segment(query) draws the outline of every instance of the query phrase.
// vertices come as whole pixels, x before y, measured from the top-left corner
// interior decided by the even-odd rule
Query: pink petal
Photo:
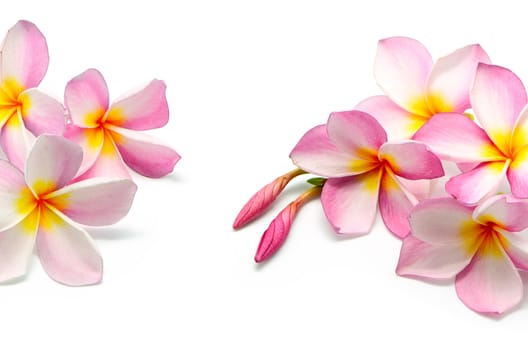
[[[26,159],[35,140],[35,138],[25,127],[19,114],[14,114],[7,122],[2,129],[0,135],[0,143],[9,161],[20,169],[24,169]]]
[[[410,213],[415,204],[418,202],[414,196],[400,186],[401,185],[390,171],[386,171],[382,177],[381,182],[381,186],[379,196],[379,207],[381,216],[387,228],[398,237],[402,238],[406,236],[410,233],[410,229],[408,219]]]
[[[103,146],[105,133],[103,128],[84,128],[78,127],[72,124],[68,124],[64,132],[64,137],[69,140],[74,142],[82,148],[83,152],[83,157],[81,165],[78,172],[78,175],[85,173],[89,168],[93,166],[100,154]]]
[[[512,194],[519,198],[528,198],[528,147],[524,147],[518,152],[509,167],[507,173],[508,180],[510,184]]]
[[[75,144],[67,140],[60,136],[46,135],[41,135],[36,141],[34,146],[30,152],[27,160],[25,176],[27,184],[36,195],[45,195],[63,187],[73,179],[78,170],[82,160],[82,149]]]
[[[118,126],[128,129],[139,130],[147,130],[161,127],[168,123],[169,117],[169,113],[165,90],[166,86],[164,82],[160,80],[154,80],[145,87],[139,91],[125,98],[113,103],[108,112],[106,118],[106,122]]]
[[[521,151],[524,147],[528,145],[528,104],[521,112],[521,113],[515,124],[512,136],[510,148],[513,155]]]
[[[34,202],[34,198],[26,185],[23,173],[18,169],[8,162],[4,160],[0,160],[0,232],[11,228],[22,220],[32,211],[35,206]]]
[[[263,214],[275,200],[290,181],[296,176],[306,173],[300,169],[296,169],[277,178],[273,181],[265,186],[252,196],[248,202],[246,203],[237,216],[233,224],[233,229],[239,229]]]
[[[109,103],[109,96],[106,83],[100,72],[94,69],[90,69],[70,80],[67,84],[64,98],[66,107],[74,124],[81,127],[94,127],[98,126],[107,111]]]
[[[412,141],[401,141],[399,142],[389,142],[384,144],[379,151],[379,156],[380,160],[385,160],[393,172],[397,175],[411,180],[426,179],[431,179],[443,176],[444,173],[440,159],[423,144]]]
[[[482,164],[470,171],[456,176],[450,179],[446,184],[446,191],[453,196],[462,202],[472,205],[477,203],[489,195],[496,193],[504,177],[509,166],[509,162],[487,162]]]
[[[525,236],[517,234],[513,234],[509,232],[499,229],[500,233],[500,239],[503,248],[506,252],[516,267],[523,270],[528,271],[528,240]]]
[[[0,233],[0,282],[11,280],[18,277],[24,276],[27,272],[29,263],[32,256],[38,225],[38,210],[35,210],[15,226]]]
[[[65,113],[63,105],[55,99],[35,89],[31,89],[23,92],[19,98],[23,105],[22,111],[22,115],[26,128],[36,136],[44,133],[49,134],[62,135],[65,127]]]
[[[528,100],[524,85],[516,75],[508,69],[498,66],[480,63],[477,69],[473,87],[471,91],[471,101],[473,109],[478,120],[496,145],[504,152],[508,153],[510,150],[510,137],[522,109],[526,104]]]
[[[472,216],[473,209],[464,205],[452,198],[435,198],[418,203],[411,212],[409,219],[412,235],[419,240],[436,245],[442,244],[457,245],[464,245],[471,249],[476,250],[473,243],[480,237],[481,225],[473,221]]]
[[[520,232],[528,227],[528,200],[520,200],[507,195],[498,195],[490,198],[485,201],[476,208],[473,214],[474,220],[484,225],[491,223],[511,232]]]
[[[415,133],[428,119],[428,118],[412,113],[402,108],[386,96],[372,96],[360,102],[354,109],[368,113],[376,119],[388,133],[388,138],[392,140],[405,139],[411,138]]]
[[[107,127],[125,163],[135,171],[144,176],[155,178],[160,178],[172,172],[176,163],[180,160],[180,156],[177,152],[154,137],[135,131],[108,125]]]
[[[37,251],[41,262],[45,270],[51,278],[62,284],[73,286],[87,285],[99,283],[102,277],[103,263],[93,241],[86,232],[61,214],[51,210],[45,206],[41,206],[41,221],[37,237]]]
[[[484,50],[477,44],[463,47],[444,57],[437,60],[432,69],[428,79],[427,88],[428,104],[430,109],[436,112],[457,112],[462,113],[467,109],[471,107],[469,99],[469,93],[476,71],[479,62],[490,63],[490,59]]]
[[[1,50],[1,70],[2,81],[13,81],[20,87],[20,91],[37,86],[43,78],[47,70],[49,61],[48,50],[45,38],[39,30],[33,23],[26,21],[19,21],[9,30],[4,40],[3,46]]]
[[[463,246],[452,244],[432,244],[421,241],[410,235],[403,239],[398,264],[396,270],[397,275],[422,277],[434,279],[447,279],[453,277],[467,266],[470,262],[472,257]]]
[[[69,185],[47,196],[47,203],[53,206],[75,222],[85,225],[95,226],[110,225],[115,223],[124,217],[128,212],[132,204],[137,187],[131,180],[127,179],[92,178]]]
[[[442,113],[434,116],[416,133],[413,139],[424,143],[430,147],[433,152],[443,159],[458,162],[477,162],[497,160],[503,160],[505,157],[492,142],[484,131],[468,118],[463,115],[452,113]]]
[[[295,165],[304,170],[311,173],[323,176],[334,177],[340,177],[352,175],[365,172],[376,166],[377,162],[357,158],[338,149],[329,138],[327,132],[326,125],[321,125],[313,128],[306,133],[299,141],[290,154],[290,157]]]
[[[501,313],[510,309],[516,305],[521,301],[523,294],[523,285],[520,276],[512,262],[504,251],[501,245],[495,237],[488,237],[483,243],[471,262],[456,278],[455,285],[458,296],[466,306],[475,311],[485,313]]]
[[[379,41],[374,68],[374,73],[377,83],[389,97],[401,107],[415,114],[426,116],[430,116],[431,114],[427,106],[425,98],[426,90],[426,81],[433,64],[431,56],[425,47],[420,43],[414,39],[402,37],[393,37],[385,39]]]
[[[326,216],[329,222],[337,233],[350,234],[358,235],[368,233],[373,225],[376,214],[380,181],[382,173],[382,169],[376,169],[363,174],[342,178],[334,178],[328,179],[323,187],[321,198],[322,205]]]

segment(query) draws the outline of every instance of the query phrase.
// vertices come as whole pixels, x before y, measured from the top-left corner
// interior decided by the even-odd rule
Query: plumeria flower
[[[491,63],[489,58],[484,50],[478,45],[471,45],[463,47],[446,56],[439,59],[434,63],[428,50],[419,42],[413,39],[405,37],[391,37],[379,41],[374,68],[374,74],[377,83],[387,96],[374,96],[359,103],[355,109],[369,113],[377,119],[389,133],[391,139],[408,139],[430,118],[434,115],[441,112],[450,112],[463,113],[470,107],[469,98],[469,90],[475,74],[476,67],[479,62]]]
[[[487,196],[496,192],[506,175],[513,195],[519,198],[528,198],[528,111],[525,107],[528,101],[526,91],[520,79],[507,68],[479,63],[470,96],[476,119],[482,127],[465,117],[457,114],[440,114],[434,117],[417,132],[414,138],[427,144],[441,158],[457,162],[472,162],[478,165],[467,171],[450,179],[446,184],[446,191],[464,203],[475,204]]]
[[[100,72],[94,69],[90,69],[72,79],[67,85],[65,92],[65,103],[73,124],[68,125],[64,135],[69,139],[76,142],[83,148],[84,154],[83,160],[79,170],[78,179],[82,179],[98,176],[113,176],[129,178],[130,175],[124,163],[137,172],[145,176],[158,178],[164,176],[171,172],[180,157],[176,151],[152,137],[137,131],[162,127],[168,122],[169,114],[165,93],[166,87],[165,82],[155,79],[142,89],[109,105],[109,95],[106,83]]]
[[[36,89],[46,73],[49,61],[47,44],[43,35],[33,23],[26,21],[18,21],[8,32],[3,42],[0,58],[0,143],[3,150],[10,161],[21,170],[24,166],[24,162],[36,136],[44,133],[61,135],[65,126],[64,108],[60,102]]]
[[[386,132],[376,120],[368,114],[360,111],[348,111],[331,114],[326,125],[317,126],[306,133],[291,152],[290,157],[297,166],[305,171],[329,178],[322,189],[321,200],[327,218],[338,233],[361,234],[369,232],[373,224],[379,201],[381,215],[388,229],[399,237],[403,237],[409,233],[407,217],[412,207],[417,203],[417,199],[403,184],[401,178],[412,180],[437,178],[444,175],[440,160],[423,144],[413,141],[387,142]]]
[[[82,148],[60,136],[43,136],[37,139],[25,163],[25,174],[6,161],[0,160],[0,281],[10,280],[25,275],[34,246],[44,268],[50,277],[61,283],[74,286],[98,283],[102,277],[102,260],[91,238],[79,224],[96,226],[113,224],[126,215],[132,203],[137,187],[130,179],[112,179],[94,178],[69,184],[77,172],[82,161]]]
[[[458,296],[466,306],[477,312],[490,313],[501,313],[509,310],[520,302],[523,296],[523,284],[517,269],[528,270],[528,241],[525,236],[519,233],[528,227],[528,201],[516,199],[506,195],[499,195],[490,198],[477,207],[468,207],[452,198],[431,199],[420,203],[411,211],[410,222],[412,233],[403,242],[397,269],[397,273],[401,275],[422,277],[434,279],[448,279],[456,276],[455,285]]]

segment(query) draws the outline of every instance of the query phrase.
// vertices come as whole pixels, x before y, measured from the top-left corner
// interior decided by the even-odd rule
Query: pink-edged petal
[[[512,135],[511,144],[510,148],[512,153],[514,155],[521,151],[524,147],[528,145],[528,105],[525,106],[516,122]]]
[[[528,271],[528,237],[515,233],[511,233],[504,230],[499,230],[500,235],[500,239],[503,248],[506,252],[516,267],[523,270]]]
[[[170,147],[154,137],[135,131],[108,125],[108,130],[119,151],[124,162],[132,169],[142,175],[153,178],[160,178],[172,172],[176,163],[181,159],[180,155]]]
[[[353,110],[352,111],[336,112],[332,113],[328,119],[327,128],[328,137],[337,148],[360,159],[370,160],[377,159],[377,153],[380,146],[387,141],[387,134],[379,122],[370,115],[364,112]]]
[[[479,205],[475,210],[473,214],[474,220],[484,225],[487,224],[491,224],[496,225],[510,232],[518,232],[528,228],[528,200],[522,200],[506,195],[497,195],[488,199]]]
[[[109,98],[108,89],[105,81],[100,72],[94,69],[89,69],[70,80],[67,84],[64,98],[66,107],[74,124],[81,127],[96,127],[105,115],[109,104]]]
[[[22,220],[32,211],[35,206],[34,202],[34,198],[26,185],[23,173],[7,161],[0,160],[0,232],[11,228]]]
[[[78,127],[72,124],[66,126],[64,133],[64,137],[80,146],[83,151],[83,158],[78,173],[80,175],[87,171],[95,162],[99,156],[104,143],[104,138],[105,132],[103,128],[84,128]]]
[[[381,177],[383,170],[378,168],[363,174],[342,178],[334,178],[328,179],[323,187],[321,198],[322,205],[326,216],[329,222],[337,233],[358,235],[368,233],[371,229],[376,215],[380,182]]]
[[[35,141],[35,137],[25,127],[21,118],[20,114],[17,113],[9,119],[0,132],[0,143],[7,157],[11,163],[20,169],[24,169],[26,159]]]
[[[58,282],[66,285],[75,286],[95,284],[100,282],[102,278],[103,264],[101,257],[91,237],[80,227],[75,224],[69,219],[58,212],[50,209],[46,206],[41,206],[40,223],[37,239],[37,252],[43,267],[50,277]]]
[[[413,209],[410,214],[409,219],[412,235],[422,241],[432,244],[464,245],[468,247],[473,247],[475,241],[479,238],[481,225],[473,221],[472,216],[473,208],[465,206],[461,203],[452,198],[435,198],[418,203]]]
[[[25,176],[27,184],[36,195],[44,195],[61,188],[72,180],[78,170],[82,160],[82,149],[74,143],[60,136],[48,135],[41,135],[36,141],[34,146],[30,152],[27,160]]]
[[[394,37],[385,39],[379,41],[375,60],[374,73],[377,83],[391,99],[403,108],[415,114],[425,116],[429,116],[430,112],[427,106],[425,96],[427,78],[431,70],[433,64],[432,57],[424,46],[414,39],[403,37]]]
[[[34,24],[27,21],[21,20],[14,25],[8,32],[3,43],[1,59],[1,73],[2,81],[11,81],[16,82],[20,89],[19,92],[28,88],[36,87],[43,78],[47,70],[49,61],[48,48],[44,36]]]
[[[519,198],[528,198],[528,146],[521,149],[516,155],[511,164],[507,172],[508,181],[509,181],[511,189],[513,195]]]
[[[0,233],[0,282],[8,281],[26,274],[35,243],[35,239],[37,232],[39,220],[39,210],[34,210],[15,226]]]
[[[404,276],[409,276],[422,277],[434,279],[446,279],[451,278],[461,271],[470,263],[472,256],[462,245],[450,244],[432,244],[421,241],[410,235],[403,239],[398,264],[396,270],[396,274]]]
[[[391,170],[397,175],[411,180],[426,179],[431,179],[443,176],[444,172],[440,159],[423,144],[415,141],[401,141],[397,142],[390,142],[383,144],[379,151],[379,158],[386,161]]]
[[[311,173],[323,176],[334,177],[342,177],[366,172],[376,166],[378,162],[375,162],[354,157],[338,149],[329,138],[327,132],[326,125],[319,125],[306,132],[291,152],[290,157],[295,165],[304,170]]]
[[[429,109],[435,112],[456,112],[463,113],[466,109],[470,108],[469,93],[476,71],[479,62],[490,63],[490,59],[480,45],[476,44],[463,47],[446,56],[441,58],[434,64],[429,76],[427,86],[427,98]]]
[[[477,162],[501,160],[506,158],[492,142],[485,131],[464,115],[453,113],[441,113],[434,116],[414,135],[413,139],[424,143],[430,147],[433,152],[443,159],[458,162]]]
[[[509,166],[509,161],[504,162],[491,162],[483,163],[471,171],[456,176],[450,179],[446,184],[446,191],[451,195],[460,201],[467,204],[472,205],[477,203],[491,194],[496,192],[505,176],[507,170]]]
[[[19,99],[22,104],[22,116],[24,123],[28,130],[36,136],[38,136],[44,133],[49,134],[62,135],[65,127],[65,111],[63,105],[55,99],[35,89],[31,89],[23,92],[19,97]]]
[[[521,301],[523,294],[523,284],[518,272],[512,262],[504,251],[500,243],[497,238],[493,236],[485,239],[470,264],[456,277],[455,284],[457,295],[466,306],[475,311],[485,313],[495,313],[500,314],[510,309],[516,305]]]
[[[410,232],[408,218],[411,211],[418,201],[413,195],[404,189],[395,177],[390,170],[384,172],[381,182],[379,197],[379,207],[381,216],[387,228],[395,235],[400,238],[407,236]]]
[[[129,179],[92,178],[66,186],[46,196],[47,203],[60,211],[74,221],[81,224],[92,226],[110,225],[115,223],[124,217],[128,212],[132,204],[137,188],[137,186]]]
[[[425,200],[430,198],[431,194],[433,188],[431,180],[409,180],[401,177],[397,177],[398,182],[410,193],[419,201]]]
[[[390,140],[407,139],[411,138],[416,132],[429,118],[415,114],[414,114],[402,108],[386,96],[372,96],[360,102],[355,108],[356,109],[367,113],[373,116],[382,126],[386,131]]]
[[[471,90],[471,103],[477,119],[486,131],[495,144],[504,152],[510,152],[510,138],[517,120],[523,108],[527,103],[528,100],[524,85],[518,77],[508,69],[498,66],[481,63],[478,66],[473,87]]]
[[[119,100],[113,103],[106,116],[106,122],[118,126],[129,129],[138,130],[147,130],[162,127],[169,121],[169,113],[168,104],[166,98],[166,84],[160,80],[153,80],[147,86],[125,98]]]

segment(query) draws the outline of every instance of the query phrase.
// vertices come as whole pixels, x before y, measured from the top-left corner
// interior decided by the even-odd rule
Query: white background
[[[35,257],[27,279],[0,287],[0,345],[3,349],[30,348],[77,349],[129,348],[154,349],[364,349],[378,346],[413,349],[470,346],[474,348],[521,346],[528,341],[528,298],[514,311],[499,319],[481,316],[467,309],[458,299],[452,283],[431,284],[394,275],[400,243],[386,231],[379,218],[371,234],[357,239],[339,239],[326,222],[318,200],[303,207],[283,248],[268,263],[258,267],[252,260],[262,233],[278,211],[306,187],[296,180],[267,215],[238,233],[230,227],[240,207],[257,189],[293,167],[287,155],[300,137],[310,127],[324,122],[331,111],[352,109],[359,100],[379,92],[371,72],[378,39],[401,34],[419,39],[438,57],[470,43],[481,43],[496,64],[507,66],[528,82],[528,42],[527,17],[520,1],[483,2],[337,1],[122,1],[45,2],[20,0],[4,2],[0,10],[0,30],[2,34],[19,19],[32,20],[47,37],[51,61],[41,89],[61,98],[67,81],[91,66],[100,70],[107,80],[112,99],[154,78],[166,80],[171,119],[166,128],[150,132],[166,141],[184,156],[171,175],[157,181],[135,176],[139,189],[131,213],[114,227],[91,229],[105,261],[105,276],[101,285],[81,288],[64,287],[48,278]]]

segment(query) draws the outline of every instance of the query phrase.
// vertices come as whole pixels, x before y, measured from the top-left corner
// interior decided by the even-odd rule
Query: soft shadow
[[[27,274],[26,272],[26,275],[14,278],[6,281],[0,282],[0,286],[6,286],[13,285],[17,284],[26,280],[29,273],[29,270]]]
[[[129,239],[142,236],[142,233],[139,231],[132,230],[129,228],[102,227],[91,227],[87,229],[87,230],[91,237],[98,240],[120,240]]]

